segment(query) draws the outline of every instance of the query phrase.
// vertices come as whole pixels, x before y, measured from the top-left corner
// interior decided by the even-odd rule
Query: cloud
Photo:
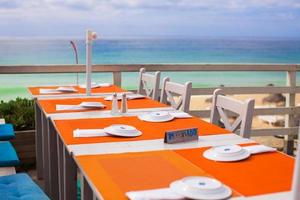
[[[78,0],[0,0],[0,36],[20,34],[33,35],[80,35],[83,29],[90,27],[96,29],[105,35],[116,35],[175,34],[201,35],[220,34],[248,33],[251,34],[267,34],[275,32],[281,35],[290,34],[296,35],[300,28],[297,21],[300,21],[300,0],[188,0]],[[243,27],[243,31],[239,26],[238,25]]]
[[[260,7],[263,8],[275,8],[277,7],[300,8],[300,4],[299,0],[233,0],[209,0],[211,1],[203,0],[163,0],[165,1],[157,0],[83,0],[85,1],[79,0],[28,0],[24,1],[20,0],[0,0],[0,8],[16,8],[17,6],[26,8],[33,7],[37,5],[45,7],[65,7],[71,9],[85,8],[91,10],[99,8],[101,6],[119,9],[124,9],[128,8],[137,9],[172,9],[193,8],[200,9],[198,8],[207,9],[248,9]]]

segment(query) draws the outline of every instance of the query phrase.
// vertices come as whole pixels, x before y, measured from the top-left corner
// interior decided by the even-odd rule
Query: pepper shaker
[[[118,115],[119,113],[118,102],[118,98],[116,93],[114,93],[112,99],[112,103],[111,114],[114,115]]]
[[[125,93],[123,93],[122,96],[121,111],[121,113],[127,113],[128,108],[127,107],[127,98]]]

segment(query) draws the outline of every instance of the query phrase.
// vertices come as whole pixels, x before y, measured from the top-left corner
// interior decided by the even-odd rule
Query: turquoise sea
[[[272,38],[212,38],[190,39],[146,39],[106,39],[95,41],[93,48],[93,64],[119,64],[166,63],[170,64],[175,63],[288,63],[293,64],[300,63],[300,39]],[[0,39],[0,65],[41,64],[75,64],[75,59],[74,54],[70,44],[70,39]],[[257,86],[272,83],[276,85],[281,85],[285,84],[285,74],[276,72],[204,72],[200,73],[189,72],[185,73],[163,73],[163,76],[168,75],[171,79],[179,82],[192,81],[195,87],[202,87],[217,86],[221,84],[233,86],[253,85]],[[20,96],[29,96],[25,87],[35,85],[72,84],[84,82],[84,74],[52,74],[32,75],[28,74],[26,75],[0,75],[0,100],[8,100]],[[122,85],[126,88],[130,89],[135,88],[137,81],[137,73],[124,73]],[[85,63],[85,44],[83,40],[73,40],[77,43],[79,58],[79,63]],[[111,74],[99,74],[93,73],[93,81],[98,82],[111,82]]]

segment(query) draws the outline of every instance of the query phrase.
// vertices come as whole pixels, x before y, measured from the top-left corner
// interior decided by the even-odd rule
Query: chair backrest
[[[296,156],[296,160],[294,170],[292,186],[293,200],[299,200],[300,198],[300,142],[298,142],[298,144]],[[300,129],[299,127],[298,134],[298,138],[300,138]]]
[[[216,89],[214,92],[211,113],[211,123],[218,125],[219,125],[221,120],[226,130],[228,130],[234,132],[240,129],[240,135],[243,137],[248,138],[250,137],[253,114],[255,101],[254,99],[250,99],[244,102],[225,96],[221,89]],[[225,111],[229,111],[238,114],[238,116],[234,122],[230,123],[229,119]]]
[[[151,98],[155,100],[158,100],[159,96],[159,92],[160,76],[160,72],[158,71],[153,74],[146,73],[144,68],[141,68],[139,74],[139,82],[138,91],[136,91],[140,94],[146,95],[146,96]]]
[[[185,83],[184,85],[179,83],[171,82],[170,81],[169,77],[165,77],[163,80],[163,84],[161,93],[161,97],[160,102],[165,103],[165,104],[170,103],[172,107],[178,110],[183,110],[181,111],[188,112],[189,110],[191,94],[192,84],[193,83],[189,82]],[[176,102],[175,97],[179,97],[179,98]]]

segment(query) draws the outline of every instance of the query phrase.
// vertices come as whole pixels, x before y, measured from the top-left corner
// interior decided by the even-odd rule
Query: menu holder
[[[198,140],[198,128],[190,128],[188,129],[182,129],[178,130],[168,131],[165,132],[164,143],[170,144],[186,142],[191,141]]]

